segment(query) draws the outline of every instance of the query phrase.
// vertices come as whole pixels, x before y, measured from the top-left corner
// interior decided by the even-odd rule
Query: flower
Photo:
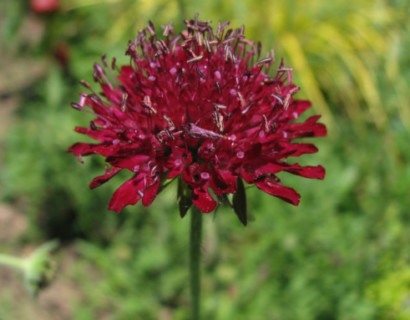
[[[49,255],[58,248],[60,242],[53,240],[43,244],[34,251],[28,258],[24,260],[23,265],[24,272],[25,278],[25,284],[27,289],[31,295],[35,297],[39,292],[41,290],[48,286],[54,279],[56,275],[57,269],[56,261]]]
[[[141,199],[144,206],[150,205],[164,181],[176,178],[180,181],[179,195],[182,214],[193,204],[203,212],[211,212],[218,206],[215,198],[226,199],[228,194],[234,194],[233,206],[241,221],[246,225],[246,213],[240,213],[245,194],[242,179],[248,184],[253,184],[265,192],[295,205],[299,203],[300,196],[294,189],[282,185],[276,174],[283,171],[309,178],[324,179],[325,172],[323,166],[304,166],[288,163],[285,159],[319,151],[312,143],[291,142],[296,138],[326,136],[326,126],[317,122],[320,116],[312,116],[302,123],[293,122],[311,105],[309,101],[296,100],[292,97],[299,89],[292,81],[292,69],[285,67],[282,60],[275,76],[268,76],[269,67],[274,63],[273,53],[260,58],[261,47],[244,37],[244,28],[227,30],[229,22],[219,23],[217,30],[213,30],[208,22],[200,22],[197,18],[185,21],[186,29],[176,36],[171,23],[163,27],[162,37],[157,35],[152,21],[129,45],[125,53],[131,57],[131,64],[117,68],[114,58],[110,69],[104,55],[102,61],[109,74],[97,63],[94,67],[94,78],[100,85],[102,93],[81,94],[79,103],[72,103],[73,108],[90,112],[96,116],[88,128],[79,127],[75,130],[99,141],[99,143],[76,143],[68,150],[80,158],[92,154],[99,154],[105,157],[108,164],[105,174],[95,178],[90,184],[91,188],[98,187],[122,170],[127,170],[133,173],[132,177],[116,190],[109,204],[109,209],[119,212],[126,206],[135,204]],[[120,73],[115,79],[112,71]],[[82,82],[90,91],[90,84]]]
[[[33,11],[40,14],[53,12],[57,10],[58,9],[60,4],[58,0],[31,0],[30,2],[30,6]]]
[[[34,297],[38,296],[39,291],[46,287],[54,280],[56,273],[56,263],[50,255],[59,245],[58,241],[54,240],[46,243],[37,248],[28,258],[22,258],[4,254],[0,254],[0,265],[3,265],[14,268],[23,272],[26,287],[29,293]]]

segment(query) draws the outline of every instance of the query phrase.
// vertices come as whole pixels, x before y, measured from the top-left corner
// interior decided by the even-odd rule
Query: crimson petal
[[[132,179],[128,180],[116,190],[111,199],[108,206],[109,210],[117,211],[117,213],[121,211],[125,206],[130,205],[135,205],[141,198],[140,192],[144,187],[144,177],[141,177],[141,175],[138,175]]]
[[[112,167],[103,175],[96,177],[93,179],[89,186],[90,189],[93,189],[101,185],[110,179],[115,175],[123,169],[120,168]]]
[[[145,190],[142,200],[142,204],[145,206],[149,206],[152,203],[156,196],[158,192],[158,190],[160,183],[160,179],[157,179],[157,181]]]
[[[264,191],[269,194],[279,198],[294,205],[298,205],[299,203],[300,196],[294,189],[277,184],[267,177],[266,176],[263,180],[255,182],[255,185],[260,189]]]
[[[192,201],[195,206],[203,212],[208,213],[212,211],[216,208],[217,204],[217,203],[212,197],[209,193],[209,192],[206,186],[195,188],[194,187],[192,194]]]

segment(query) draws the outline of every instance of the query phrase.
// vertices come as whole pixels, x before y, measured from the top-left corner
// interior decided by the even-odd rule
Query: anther
[[[121,111],[124,112],[126,111],[126,106],[127,102],[128,94],[127,92],[123,92],[122,96],[121,107]]]
[[[201,72],[199,68],[196,68],[196,71],[200,78],[205,79],[205,75]]]
[[[220,104],[216,103],[212,103],[213,106],[217,109],[227,109],[227,106]]]
[[[163,117],[167,122],[169,126],[170,131],[171,130],[174,130],[175,128],[175,126],[171,119],[166,115],[164,113]]]
[[[211,52],[212,51],[211,48],[210,44],[208,40],[208,39],[205,38],[204,41],[205,46],[208,52]]]
[[[90,128],[94,131],[98,130],[97,129],[97,127],[94,122],[95,121],[90,121]]]
[[[80,80],[80,84],[87,88],[88,89],[92,91],[92,89],[90,85],[91,84],[89,84],[85,81],[84,80]]]
[[[111,64],[111,67],[114,71],[116,68],[116,58],[114,57],[113,56]]]
[[[187,60],[187,63],[191,63],[199,61],[203,58],[203,55],[198,55],[200,56],[195,56],[192,58]]]
[[[223,117],[219,112],[218,110],[217,110],[212,113],[212,114],[214,122],[216,126],[219,130],[222,133],[224,130]]]
[[[245,106],[247,107],[241,111],[242,114],[246,114],[250,109],[253,105],[255,103],[252,102],[247,105],[249,106]]]
[[[75,109],[81,111],[85,109],[78,104],[76,103],[71,103],[71,106]]]
[[[219,81],[218,83],[216,80],[215,85],[217,88],[219,93],[221,94],[222,90],[221,91],[221,87],[219,83]]]
[[[238,91],[237,94],[240,100],[240,101],[242,108],[245,108],[246,104],[245,99],[244,99],[242,94],[240,94],[242,93]]]
[[[147,28],[147,29],[151,34],[153,36],[157,35],[156,34],[154,25],[152,21],[149,21]]]
[[[265,64],[268,64],[272,62],[272,58],[271,57],[267,57],[267,58],[261,60],[256,63],[255,66],[261,66]]]
[[[224,138],[224,136],[220,134],[213,132],[213,131],[201,128],[192,123],[189,123],[188,132],[189,135],[194,138],[208,138],[216,140],[214,139]]]
[[[284,102],[282,98],[275,94],[271,94],[271,96],[273,96],[278,102],[279,100],[279,102],[282,106],[284,103]]]
[[[198,30],[195,34],[196,40],[199,46],[202,46],[202,35]]]
[[[105,67],[108,68],[108,66],[106,58],[106,54],[103,54],[102,57],[102,61]]]
[[[154,108],[153,108],[150,97],[149,96],[145,96],[142,103],[142,106],[148,109],[155,114],[157,114],[157,110]]]
[[[83,108],[85,104],[85,102],[87,95],[83,93],[81,93],[80,96],[79,105]]]
[[[265,114],[262,114],[263,120],[264,120],[264,124],[265,132],[268,133],[269,131],[269,126],[267,116],[266,118]]]

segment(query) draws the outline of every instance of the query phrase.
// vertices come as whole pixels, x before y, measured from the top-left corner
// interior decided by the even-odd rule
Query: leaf
[[[244,186],[242,179],[238,178],[238,185],[236,193],[233,196],[233,208],[235,212],[242,224],[246,226],[248,221],[247,216],[247,207],[246,194]]]
[[[178,180],[178,193],[177,195],[179,210],[181,218],[183,218],[192,205],[192,202],[191,191],[185,183],[183,183],[180,177]]]

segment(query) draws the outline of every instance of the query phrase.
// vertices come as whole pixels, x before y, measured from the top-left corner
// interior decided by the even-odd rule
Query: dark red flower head
[[[260,46],[244,38],[244,28],[227,30],[228,23],[220,24],[215,32],[208,23],[195,20],[185,21],[186,29],[176,36],[171,23],[163,28],[162,37],[157,35],[152,23],[136,37],[135,41],[129,43],[126,53],[131,57],[131,64],[117,69],[114,58],[110,69],[104,56],[103,65],[110,71],[108,75],[100,65],[94,65],[94,78],[100,85],[102,93],[81,94],[79,103],[71,105],[77,109],[89,111],[96,116],[88,128],[79,127],[75,130],[96,139],[99,143],[76,143],[68,150],[79,157],[97,153],[105,157],[110,166],[103,175],[95,178],[90,184],[91,188],[99,186],[124,169],[133,173],[132,177],[116,190],[109,204],[109,209],[119,212],[124,206],[136,204],[141,198],[144,206],[149,205],[157,195],[160,186],[164,181],[178,177],[182,183],[179,196],[185,195],[186,208],[192,203],[204,212],[210,212],[218,206],[215,198],[224,199],[228,193],[244,195],[242,179],[249,184],[254,184],[263,191],[296,205],[299,201],[300,195],[293,189],[282,185],[276,174],[282,170],[308,178],[323,179],[325,172],[322,166],[303,166],[287,163],[286,158],[317,152],[317,148],[311,143],[292,142],[296,138],[326,136],[326,127],[317,121],[320,116],[312,116],[302,123],[293,122],[311,105],[309,101],[294,100],[293,96],[299,89],[292,81],[292,69],[280,64],[275,76],[268,76],[268,69],[274,62],[273,54],[260,59]],[[111,69],[120,74],[114,79]],[[83,83],[90,90],[89,84]]]

